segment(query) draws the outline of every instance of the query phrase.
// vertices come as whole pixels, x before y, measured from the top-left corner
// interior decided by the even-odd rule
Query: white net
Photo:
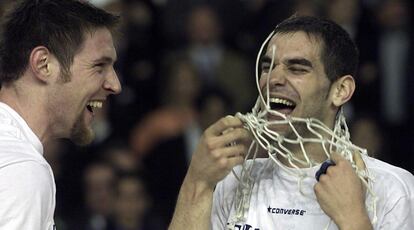
[[[291,117],[277,111],[271,109],[269,97],[269,82],[270,76],[267,77],[267,83],[265,97],[259,86],[259,74],[258,72],[259,60],[264,47],[273,35],[273,33],[268,36],[263,44],[259,52],[256,63],[256,81],[259,93],[257,101],[251,112],[246,114],[237,113],[236,115],[244,124],[245,128],[251,132],[254,138],[245,159],[252,159],[252,164],[243,164],[241,172],[237,175],[233,170],[233,173],[239,181],[235,196],[235,214],[229,218],[229,222],[228,226],[231,230],[236,223],[244,223],[249,209],[250,199],[254,183],[254,179],[251,175],[252,168],[255,166],[254,162],[260,148],[266,151],[269,158],[280,167],[298,178],[299,189],[301,190],[301,186],[303,179],[308,176],[300,170],[288,170],[288,168],[294,168],[299,169],[305,167],[314,167],[322,162],[315,160],[308,154],[307,149],[311,146],[317,146],[322,149],[328,160],[332,152],[337,152],[349,161],[365,187],[371,196],[372,200],[367,208],[369,212],[373,212],[373,222],[376,223],[376,197],[372,188],[372,179],[367,169],[358,169],[355,163],[354,158],[355,154],[367,154],[366,150],[352,144],[345,118],[341,108],[336,119],[335,125],[333,130],[319,120],[314,118],[307,118]],[[283,135],[275,131],[275,127],[283,127],[290,129],[290,135]],[[270,65],[271,71],[275,59],[276,47],[270,47],[272,54],[272,59]],[[279,118],[269,121],[268,116]],[[325,227],[329,228],[330,223]]]

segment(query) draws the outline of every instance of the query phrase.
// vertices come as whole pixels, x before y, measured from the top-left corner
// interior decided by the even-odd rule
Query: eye
[[[265,73],[269,72],[270,67],[270,63],[268,62],[262,62],[261,65],[261,70],[264,74]]]
[[[97,71],[97,72],[102,73],[104,70],[106,64],[104,63],[98,63],[94,65],[94,69],[98,70]]]
[[[289,66],[289,71],[294,74],[298,75],[307,73],[308,71],[307,69],[300,67],[295,66],[291,66],[290,68]]]
[[[94,65],[94,67],[98,67],[99,68],[100,67],[104,67],[105,65],[105,63],[98,63]]]

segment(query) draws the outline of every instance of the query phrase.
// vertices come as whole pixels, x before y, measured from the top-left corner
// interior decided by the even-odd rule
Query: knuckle
[[[237,156],[236,165],[242,164],[244,161],[244,157],[243,156],[239,156],[238,158]]]
[[[326,171],[326,174],[331,175],[335,173],[335,166],[329,166]]]
[[[240,145],[238,151],[243,154],[247,152],[248,150],[246,146],[244,145]]]
[[[337,168],[343,170],[348,167],[351,167],[350,161],[349,163],[347,160],[342,160],[344,161],[340,161],[336,163]]]
[[[221,133],[223,134],[228,134],[232,132],[233,130],[233,128],[228,128]]]
[[[227,158],[220,158],[217,162],[217,167],[221,170],[222,170],[227,168],[228,162]]]
[[[344,164],[345,163],[344,160],[340,159],[341,160],[336,160],[335,163],[336,165],[340,166]]]
[[[237,133],[238,140],[239,139],[245,139],[246,136],[245,131],[243,128],[238,128]]]
[[[243,128],[236,128],[238,129],[234,129],[233,134],[234,139],[241,140],[245,140],[249,135],[245,129]]]
[[[245,137],[250,137],[250,133],[249,130],[245,129],[246,128],[241,128],[242,132]]]
[[[215,145],[214,140],[210,139],[206,139],[206,147],[209,151],[213,151],[215,149]]]
[[[221,155],[219,151],[212,150],[210,154],[212,158],[216,160],[220,159]]]
[[[319,178],[319,183],[322,184],[326,184],[329,180],[328,176],[326,174],[322,174]]]
[[[228,115],[228,116],[221,118],[220,121],[222,125],[227,126],[230,124],[231,116]]]

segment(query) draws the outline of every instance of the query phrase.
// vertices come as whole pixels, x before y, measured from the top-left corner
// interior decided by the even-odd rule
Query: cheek
[[[261,89],[264,89],[267,84],[267,78],[268,80],[267,75],[268,74],[261,74],[260,77],[259,81],[259,85]]]
[[[307,102],[305,103],[310,105],[309,107],[317,108],[316,110],[322,110],[329,105],[329,89],[325,87],[320,86],[320,87],[309,90],[307,94],[304,96],[306,101]]]

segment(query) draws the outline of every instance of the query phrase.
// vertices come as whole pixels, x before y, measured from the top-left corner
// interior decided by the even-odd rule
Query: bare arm
[[[212,204],[213,190],[215,189],[192,180],[186,177],[180,191],[178,198],[176,207],[172,221],[169,227],[169,230],[189,229],[191,230],[195,229],[206,230],[210,230],[210,220]]]
[[[322,209],[335,223],[341,230],[372,230],[373,228],[365,207],[365,192],[362,183],[349,162],[337,153],[332,154],[332,159],[336,165],[328,168],[327,173],[321,176],[319,181],[314,188],[317,199]],[[356,164],[359,169],[364,168],[365,166],[359,154],[355,154],[354,157]]]
[[[168,230],[179,230],[183,229],[194,230],[210,230],[210,225],[211,213],[214,188],[218,182],[224,178],[230,171],[235,166],[243,162],[243,156],[247,149],[244,142],[250,139],[248,132],[242,128],[242,124],[240,120],[232,116],[228,116],[221,119],[206,130],[201,138],[197,148],[194,154],[188,171],[180,191],[175,212]]]

